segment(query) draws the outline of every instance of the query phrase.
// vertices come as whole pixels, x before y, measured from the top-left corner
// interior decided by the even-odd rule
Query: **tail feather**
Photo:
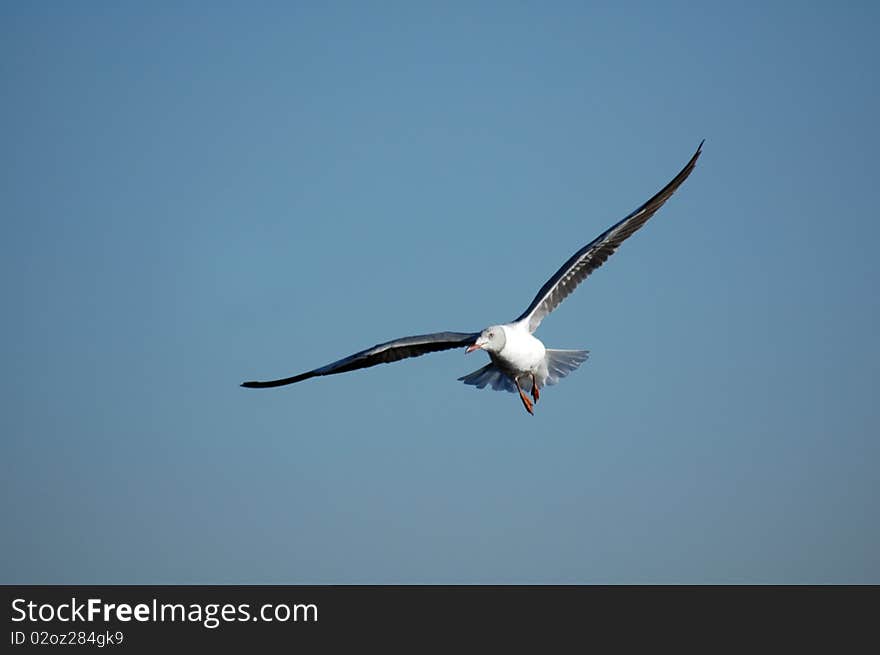
[[[549,385],[557,384],[561,378],[565,377],[580,366],[589,356],[589,351],[583,350],[566,350],[546,349],[545,361],[547,366],[547,377],[544,384]]]
[[[579,367],[589,357],[589,351],[581,350],[559,350],[547,349],[545,357],[545,369],[538,374],[538,386],[553,385]],[[514,380],[493,362],[458,379],[464,383],[482,389],[488,386],[499,391],[518,392]],[[520,385],[524,392],[531,392],[532,382],[531,375],[520,375]]]
[[[510,376],[505,373],[492,362],[485,366],[462,377],[457,379],[466,384],[475,386],[480,389],[490,386],[494,390],[516,392],[516,387]]]

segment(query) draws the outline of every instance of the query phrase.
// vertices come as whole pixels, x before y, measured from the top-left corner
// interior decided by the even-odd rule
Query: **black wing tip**
[[[642,207],[641,209],[649,205],[658,198],[662,197],[668,192],[667,196],[663,198],[663,202],[679,187],[690,174],[695,167],[698,160],[702,153],[702,148],[706,139],[702,139],[699,144],[698,147],[688,162],[675,178],[665,187]]]
[[[269,381],[249,381],[241,383],[240,387],[247,388],[258,389],[279,387],[289,385],[314,376],[313,372],[288,378]]]

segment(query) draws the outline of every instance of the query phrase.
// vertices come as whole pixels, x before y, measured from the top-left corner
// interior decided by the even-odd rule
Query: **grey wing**
[[[530,332],[534,332],[545,316],[551,312],[585,279],[608,259],[624,241],[644,225],[690,175],[701,153],[702,141],[697,150],[685,167],[668,184],[649,200],[574,254],[547,282],[539,291],[527,309],[515,321],[522,321],[528,318]]]
[[[405,337],[377,345],[319,368],[291,377],[268,381],[252,381],[241,383],[242,388],[269,388],[291,384],[314,377],[336,374],[419,356],[429,353],[471,345],[481,333],[438,332],[430,334]]]

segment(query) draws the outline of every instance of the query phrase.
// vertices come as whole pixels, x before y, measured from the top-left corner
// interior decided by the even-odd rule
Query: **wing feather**
[[[545,316],[551,312],[585,279],[608,259],[624,241],[644,225],[690,175],[701,153],[703,141],[690,160],[674,179],[649,200],[575,253],[547,282],[539,291],[527,309],[515,320],[519,322],[528,319],[530,333],[534,332]]]
[[[440,332],[430,334],[405,337],[380,344],[331,363],[325,366],[291,377],[268,381],[252,381],[241,383],[242,388],[271,388],[295,383],[314,377],[336,374],[374,366],[379,364],[395,362],[407,358],[420,356],[429,353],[470,345],[475,341],[479,333]]]

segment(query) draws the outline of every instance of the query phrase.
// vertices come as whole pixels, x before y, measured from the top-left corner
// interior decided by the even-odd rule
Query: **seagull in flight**
[[[314,377],[337,374],[454,348],[466,347],[466,354],[482,349],[488,353],[491,362],[458,380],[481,389],[488,386],[495,390],[518,393],[526,412],[533,415],[543,387],[557,383],[587,359],[589,351],[549,349],[533,335],[544,318],[551,312],[584,280],[610,257],[622,243],[644,225],[690,175],[701,153],[702,141],[693,156],[680,172],[653,197],[572,255],[542,287],[524,312],[512,322],[490,326],[478,333],[444,332],[405,337],[382,343],[326,365],[294,376],[276,380],[243,382],[241,386],[248,388],[269,388],[292,384]]]

